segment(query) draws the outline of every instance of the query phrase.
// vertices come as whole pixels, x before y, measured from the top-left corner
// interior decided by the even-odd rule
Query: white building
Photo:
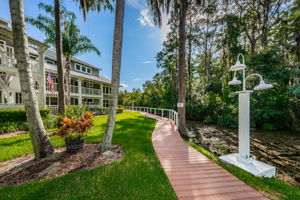
[[[40,108],[46,108],[44,107],[55,108],[58,104],[58,99],[57,86],[58,88],[57,77],[56,53],[46,45],[30,37],[29,38],[30,59],[34,83],[34,88],[37,95]],[[111,92],[110,84],[110,80],[100,75],[101,69],[75,58],[71,60],[72,69],[71,72],[71,105],[80,105],[84,103],[101,107],[109,107],[109,96]],[[23,108],[22,101],[22,96],[20,86],[16,61],[14,57],[14,53],[12,37],[12,32],[10,22],[0,19],[0,109]],[[55,91],[52,93],[46,79],[49,73],[52,73],[53,77]]]

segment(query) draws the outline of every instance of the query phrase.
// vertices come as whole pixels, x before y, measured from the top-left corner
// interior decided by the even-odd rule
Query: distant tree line
[[[241,86],[228,86],[228,82],[232,79],[233,75],[228,69],[236,62],[238,52],[244,54],[246,59],[247,73],[260,73],[265,80],[273,84],[274,88],[267,90],[254,92],[251,97],[251,126],[256,129],[273,130],[289,130],[293,132],[299,131],[300,125],[300,86],[299,82],[300,72],[300,1],[268,0],[245,0],[243,1],[227,1],[227,3],[216,1],[207,2],[201,6],[196,6],[191,1],[187,11],[185,28],[186,32],[185,51],[186,64],[185,71],[186,99],[186,118],[192,120],[200,120],[206,123],[214,123],[222,126],[237,127],[237,95],[233,93],[241,88]],[[120,94],[119,104],[177,109],[179,64],[178,60],[179,48],[179,35],[178,30],[179,22],[178,15],[174,15],[168,20],[171,29],[161,51],[156,55],[157,67],[162,70],[154,76],[152,80],[144,83],[142,90],[134,88],[131,92],[125,91]],[[249,80],[246,88],[250,89],[257,85],[259,80]]]

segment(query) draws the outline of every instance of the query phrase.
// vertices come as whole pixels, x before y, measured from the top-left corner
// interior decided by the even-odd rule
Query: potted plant
[[[77,120],[72,120],[66,117],[61,121],[61,125],[62,125],[59,129],[57,133],[57,135],[63,138],[64,138],[66,146],[67,152],[76,152],[81,149],[82,149],[84,144],[85,138],[85,136],[88,130],[93,126],[93,122],[91,118],[92,116],[90,112],[85,112],[87,113],[83,115]]]

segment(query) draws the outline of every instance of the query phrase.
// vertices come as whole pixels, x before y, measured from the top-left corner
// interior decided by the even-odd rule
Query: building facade
[[[56,53],[46,45],[28,36],[30,56],[30,61],[34,83],[33,87],[34,87],[38,100],[40,108],[50,108],[55,109],[58,104],[58,95],[57,88],[59,87],[57,77]],[[111,90],[111,81],[108,79],[100,75],[101,69],[75,58],[71,60],[72,69],[71,72],[71,105],[78,105],[87,104],[93,106],[108,107]],[[0,19],[0,109],[24,108],[22,100],[22,95],[20,87],[17,65],[16,59],[14,57],[14,52],[11,27],[8,21]],[[54,85],[54,92],[51,91],[50,85],[46,80],[50,72],[52,74]]]

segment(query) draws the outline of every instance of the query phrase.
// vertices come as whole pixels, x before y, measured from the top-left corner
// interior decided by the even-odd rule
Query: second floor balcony
[[[101,95],[101,91],[100,89],[90,88],[82,87],[81,90],[81,94],[84,95],[99,96]],[[80,90],[78,86],[71,85],[70,90],[71,90],[71,94],[79,94],[79,92]],[[51,87],[49,83],[47,81],[46,84],[46,90],[47,92],[51,92]],[[58,90],[58,83],[54,83],[54,92],[57,92]]]
[[[17,70],[17,60],[15,59],[13,51],[8,51],[10,50],[5,51],[0,45],[0,66],[1,66],[9,68],[9,71],[13,71],[15,69],[16,72]],[[32,72],[39,72],[39,65],[38,58],[34,56],[30,56],[30,64],[32,68]],[[7,48],[9,49],[13,48],[11,47],[12,48]]]
[[[97,95],[95,96],[101,95],[101,90],[100,89],[90,88],[82,87],[82,94],[87,95]]]

